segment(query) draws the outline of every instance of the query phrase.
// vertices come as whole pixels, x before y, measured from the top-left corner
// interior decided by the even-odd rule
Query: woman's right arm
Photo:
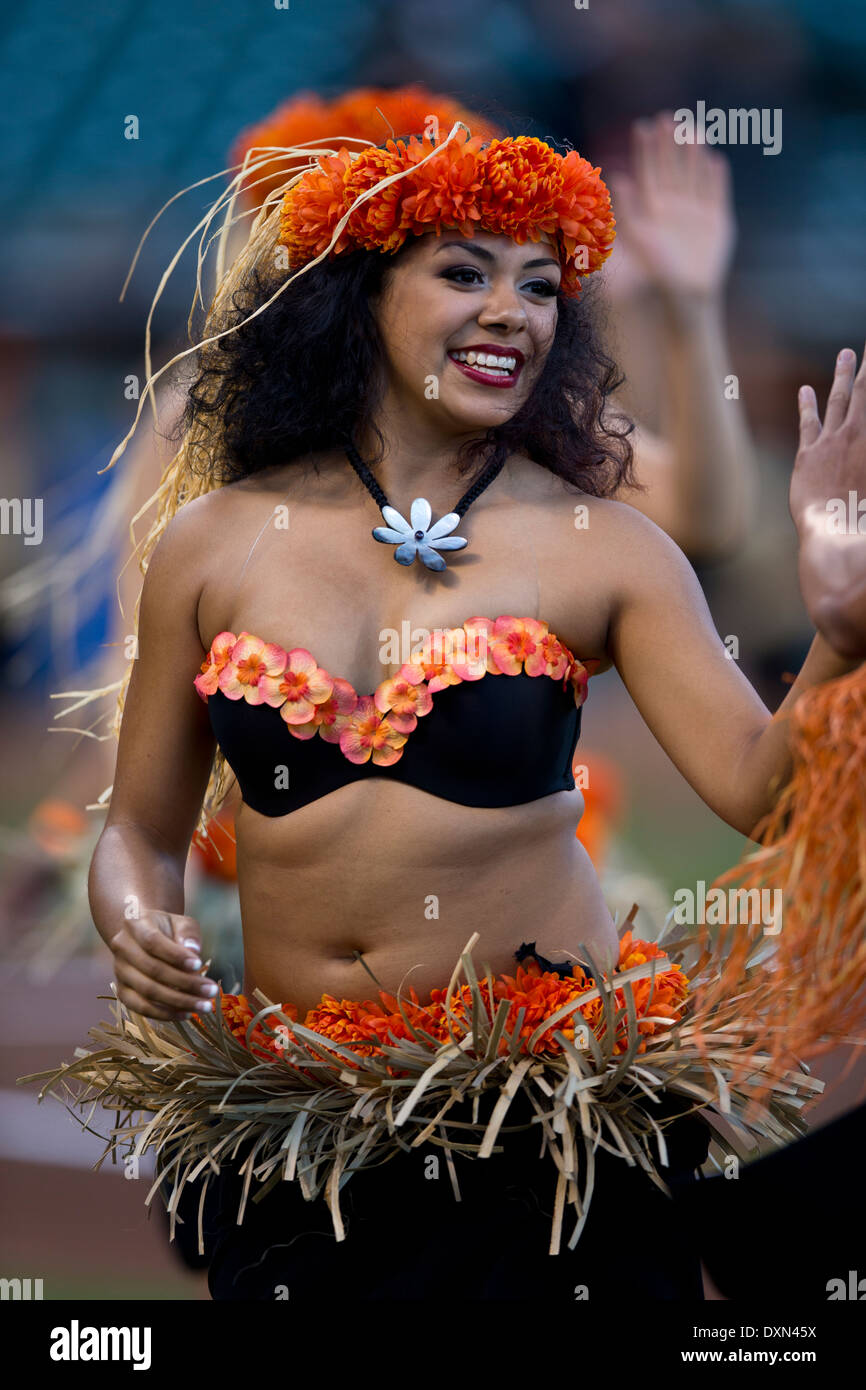
[[[114,784],[106,823],[92,858],[89,877],[90,904],[95,926],[114,954],[117,996],[128,1008],[151,1018],[173,1019],[201,1010],[218,987],[200,976],[200,925],[184,913],[184,871],[216,748],[205,706],[192,685],[206,652],[201,643],[197,619],[198,602],[206,577],[212,498],[206,496],[185,505],[167,527],[153,551],[142,588],[138,649],[128,687],[119,737]]]

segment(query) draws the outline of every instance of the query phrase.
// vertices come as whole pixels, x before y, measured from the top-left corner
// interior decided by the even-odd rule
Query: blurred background
[[[118,297],[138,241],[153,216],[172,194],[225,168],[237,133],[304,88],[328,97],[353,86],[423,82],[490,117],[507,130],[568,142],[609,174],[625,161],[634,120],[684,106],[781,108],[782,151],[766,156],[758,145],[721,146],[731,165],[739,236],[726,299],[730,356],[755,446],[761,493],[747,538],[734,556],[697,566],[719,633],[738,636],[741,666],[774,709],[812,639],[797,588],[795,538],[787,509],[787,485],[796,447],[796,390],[804,381],[816,386],[822,407],[839,347],[863,348],[866,209],[866,9],[850,0],[592,0],[581,10],[567,0],[363,0],[289,0],[284,8],[248,0],[90,0],[85,12],[23,0],[0,19],[0,161],[0,256],[4,286],[0,304],[0,489],[4,498],[43,498],[44,538],[38,546],[4,530],[0,543],[3,780],[0,827],[9,844],[75,756],[76,735],[51,729],[54,691],[89,687],[111,637],[114,578],[128,551],[119,526],[115,558],[64,573],[61,557],[93,532],[124,466],[99,474],[133,419],[126,379],[143,378],[143,324],[163,267],[222,185],[207,183],[172,206],[151,233],[122,304]],[[32,1088],[15,1089],[15,1077],[53,1063],[82,1042],[110,976],[108,953],[71,961],[58,973],[33,974],[7,959],[0,976],[0,1148],[2,1272],[45,1278],[45,1296],[207,1298],[204,1276],[185,1269],[168,1247],[159,1211],[147,1224],[140,1184],[88,1169],[102,1148],[88,1143],[56,1101],[36,1108]],[[712,877],[735,860],[744,842],[702,805],[646,731],[614,673],[594,681],[582,724],[590,748],[613,757],[624,781],[626,818],[620,834],[667,888]],[[155,357],[158,364],[184,347],[195,261],[189,250],[156,312]],[[631,384],[643,420],[656,424],[657,396],[650,371]],[[27,584],[48,563],[53,579],[33,603]],[[104,788],[81,779],[82,804]]]

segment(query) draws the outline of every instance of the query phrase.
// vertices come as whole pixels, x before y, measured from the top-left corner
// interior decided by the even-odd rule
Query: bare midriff
[[[284,817],[268,818],[242,804],[236,822],[239,893],[245,940],[245,993],[257,986],[274,1002],[294,1002],[304,1015],[326,992],[340,999],[378,999],[376,980],[390,993],[413,986],[421,1000],[429,999],[430,989],[445,986],[472,933],[479,933],[472,953],[479,969],[486,963],[495,974],[516,969],[515,951],[522,942],[535,942],[540,953],[557,962],[577,956],[584,943],[597,959],[616,951],[616,934],[591,861],[574,833],[584,805],[581,791],[562,791],[522,805],[494,809],[460,806],[402,783],[386,781],[386,775],[350,784]]]
[[[256,987],[273,1002],[294,1003],[302,1016],[326,994],[349,999],[378,999],[377,985],[391,993],[412,986],[423,1001],[434,987],[445,987],[470,936],[478,934],[472,958],[495,974],[516,969],[515,950],[525,941],[556,962],[578,956],[585,945],[604,969],[615,961],[617,936],[591,860],[575,835],[584,804],[580,790],[563,790],[523,804],[494,808],[465,806],[388,778],[388,767],[279,817],[267,817],[238,801],[236,807],[237,865],[245,960],[244,989],[249,998]],[[605,654],[604,547],[591,554],[586,538],[575,547],[574,495],[529,462],[512,467],[477,501],[460,528],[483,561],[440,579],[394,565],[390,549],[369,539],[377,515],[339,461],[322,478],[297,485],[289,533],[259,528],[293,481],[285,470],[270,483],[238,484],[213,572],[199,600],[199,630],[205,650],[220,630],[247,631],[286,647],[305,646],[329,672],[367,693],[399,668],[378,659],[378,634],[384,629],[457,626],[472,616],[539,615],[575,655],[609,664]],[[569,566],[586,575],[577,613],[569,596],[582,588]],[[443,498],[430,497],[435,516],[456,487],[451,481]]]

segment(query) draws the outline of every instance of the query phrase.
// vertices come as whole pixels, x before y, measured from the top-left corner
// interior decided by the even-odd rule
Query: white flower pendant
[[[417,497],[412,504],[410,514],[411,524],[394,508],[389,505],[380,508],[387,525],[374,528],[371,535],[379,542],[396,544],[394,559],[402,565],[411,565],[417,556],[429,570],[440,571],[446,569],[446,561],[437,551],[463,549],[469,542],[464,538],[449,535],[462,519],[456,512],[448,513],[431,526],[432,510],[428,501]]]

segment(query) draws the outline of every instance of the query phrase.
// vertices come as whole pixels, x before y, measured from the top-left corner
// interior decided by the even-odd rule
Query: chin
[[[448,401],[441,398],[440,403],[450,419],[462,429],[488,429],[504,424],[515,415],[522,402],[504,402],[497,406],[493,403],[460,400]]]

